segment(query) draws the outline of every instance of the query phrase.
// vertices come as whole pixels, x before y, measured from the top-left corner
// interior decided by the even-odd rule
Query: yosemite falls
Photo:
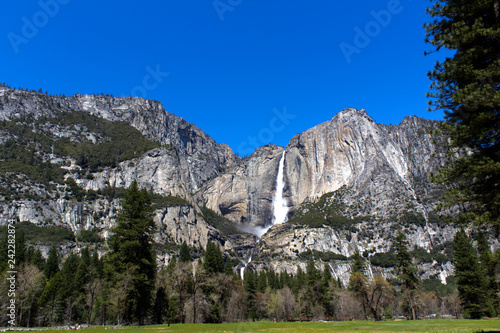
[[[285,185],[284,180],[284,166],[285,152],[284,150],[281,158],[279,164],[278,172],[276,180],[276,188],[275,195],[273,201],[273,218],[272,225],[279,224],[287,221],[288,208],[286,199],[284,197],[284,189]]]
[[[267,226],[263,228],[257,228],[256,233],[259,238],[258,242],[261,236],[266,233],[268,229],[274,225],[283,223],[287,221],[288,217],[287,217],[289,209],[286,200],[284,196],[284,189],[285,185],[284,178],[284,169],[285,151],[284,149],[279,163],[277,176],[276,181],[275,195],[273,199],[273,215],[272,224]],[[240,275],[243,280],[244,278],[244,272],[247,265],[251,262],[253,254],[253,249],[248,259],[248,260],[243,262],[243,265],[240,269]]]

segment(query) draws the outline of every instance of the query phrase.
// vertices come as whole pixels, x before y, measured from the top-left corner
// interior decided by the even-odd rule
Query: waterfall
[[[281,158],[279,162],[278,172],[276,180],[276,186],[275,195],[273,199],[273,216],[272,223],[263,228],[258,228],[255,230],[258,237],[256,244],[259,242],[261,236],[266,233],[269,228],[274,225],[283,223],[287,221],[287,215],[289,210],[287,204],[287,202],[284,196],[284,189],[285,185],[284,180],[284,167],[285,151],[283,151]],[[247,261],[243,261],[243,265],[240,269],[240,275],[242,280],[244,279],[244,275],[246,267],[252,260],[253,253],[253,249]]]
[[[272,225],[274,225],[286,222],[287,220],[288,209],[287,202],[284,196],[284,189],[285,185],[284,178],[284,166],[285,152],[284,150],[279,163],[279,167],[277,176],[276,181],[276,187],[275,196],[273,200],[273,218]]]
[[[256,233],[259,238],[255,244],[256,246],[259,241],[261,236],[266,233],[268,229],[274,225],[286,222],[288,213],[288,208],[286,200],[283,195],[283,191],[285,188],[285,177],[283,176],[285,167],[285,151],[283,151],[278,168],[278,174],[276,177],[276,190],[274,194],[273,203],[273,220],[270,225],[268,225],[265,227],[256,229]],[[243,265],[240,269],[240,274],[242,281],[245,277],[245,269],[248,264],[252,262],[253,250],[250,252],[250,256],[247,261],[243,261]]]

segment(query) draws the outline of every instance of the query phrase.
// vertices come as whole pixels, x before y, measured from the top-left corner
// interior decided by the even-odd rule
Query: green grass
[[[92,327],[78,331],[87,333],[116,332],[149,332],[153,333],[174,332],[187,332],[191,333],[202,332],[272,332],[355,332],[469,332],[500,332],[500,320],[420,320],[418,321],[387,321],[383,322],[361,321],[329,322],[315,322],[273,323],[265,321],[253,322],[222,324],[185,324],[161,325],[138,327],[122,327],[114,329],[103,327]],[[61,332],[56,330],[48,330],[44,332]]]

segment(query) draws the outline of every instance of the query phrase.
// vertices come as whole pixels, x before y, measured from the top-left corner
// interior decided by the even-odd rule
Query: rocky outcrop
[[[412,211],[425,216],[435,208],[440,188],[430,182],[429,174],[444,163],[444,153],[429,131],[437,127],[437,122],[407,116],[398,126],[379,125],[362,110],[346,109],[334,116],[331,120],[295,136],[286,147],[284,176],[285,180],[285,196],[290,207],[291,216],[304,201],[316,201],[323,194],[344,189],[346,193],[342,198],[345,209],[341,214],[349,216],[373,216],[384,218]],[[201,195],[210,207],[233,221],[263,226],[271,220],[272,208],[270,204],[275,190],[275,178],[281,150],[270,146],[259,149],[239,164],[203,186]]]
[[[285,175],[287,184],[285,193],[293,210],[303,202],[314,200],[327,193],[336,191],[343,187],[351,189],[351,196],[344,196],[344,201],[348,209],[347,214],[354,216],[358,215],[387,216],[402,213],[410,207],[418,212],[423,213],[433,209],[437,201],[428,201],[425,206],[422,202],[422,195],[429,196],[429,192],[439,190],[429,182],[429,173],[444,162],[444,155],[435,143],[429,131],[437,127],[437,123],[413,117],[405,118],[399,126],[380,125],[374,122],[364,110],[346,109],[334,116],[331,121],[321,124],[294,137],[287,146],[285,165]]]
[[[179,172],[183,172],[184,185],[189,191],[196,192],[204,182],[218,175],[220,171],[234,164],[238,159],[226,144],[218,144],[204,132],[182,118],[167,112],[160,102],[140,98],[91,95],[75,95],[68,97],[51,96],[31,91],[16,90],[0,85],[0,120],[31,117],[38,118],[43,116],[48,117],[54,117],[57,113],[73,111],[84,111],[111,121],[125,121],[140,131],[149,139],[171,147],[176,150],[179,157],[180,165]]]
[[[276,176],[279,162],[284,148],[278,146],[268,145],[258,149],[250,156],[231,168],[224,174],[208,182],[204,185],[200,194],[201,197],[209,208],[223,215],[227,218],[237,223],[241,223],[245,226],[269,226],[272,222],[272,201],[276,184]]]

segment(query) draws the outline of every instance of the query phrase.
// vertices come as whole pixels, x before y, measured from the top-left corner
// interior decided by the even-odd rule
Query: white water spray
[[[286,222],[287,220],[288,209],[287,202],[284,196],[284,189],[285,185],[284,180],[284,166],[285,152],[284,150],[279,163],[278,176],[277,174],[275,196],[273,200],[273,218],[272,225],[280,224]]]

